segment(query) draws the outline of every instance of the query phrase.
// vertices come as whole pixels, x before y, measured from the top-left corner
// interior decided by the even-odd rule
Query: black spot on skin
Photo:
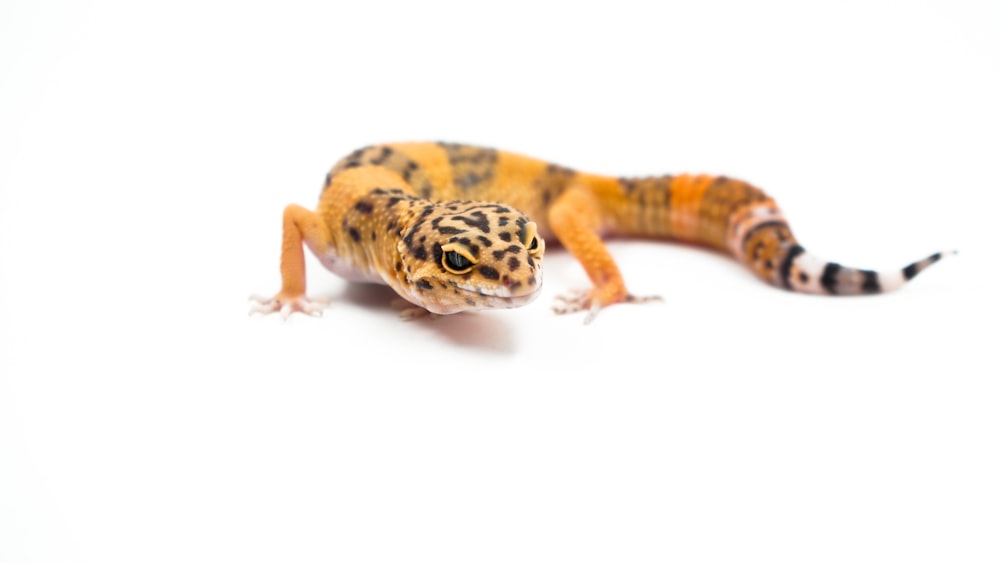
[[[428,255],[425,247],[421,246],[417,246],[416,248],[412,250],[412,254],[414,258],[421,260],[426,260]]]
[[[442,263],[443,257],[443,251],[441,246],[439,243],[435,243],[432,247],[433,259],[438,268],[442,272],[447,272]]]
[[[373,230],[371,233],[371,240],[374,241],[376,240],[376,234]]]
[[[380,188],[376,188],[370,192],[374,195],[384,195],[387,193],[385,189]]]
[[[401,201],[402,198],[396,197],[391,197],[387,202],[386,204],[386,208],[390,208],[394,206]]]
[[[380,153],[374,158],[370,162],[374,165],[382,165],[388,158],[392,153],[392,149],[386,146],[383,146]]]
[[[356,242],[360,242],[360,237],[361,239],[360,233],[356,228],[352,227],[350,227],[348,232],[352,239]]]
[[[798,278],[800,282],[800,283],[804,284],[808,282],[809,281],[809,277],[806,273],[802,272],[799,272]]]
[[[530,285],[535,285],[537,280],[536,280],[535,276],[529,276],[527,280],[527,283]]]
[[[479,230],[484,233],[489,233],[490,230],[488,217],[481,211],[474,211],[471,218],[464,216],[456,216],[455,219],[463,222],[470,226]]]
[[[505,242],[509,242],[513,239],[512,238],[511,234],[508,232],[501,232],[498,236],[500,237],[499,238]],[[502,222],[507,218],[501,218],[501,222]]]
[[[358,167],[362,164],[361,163],[357,161],[349,161],[351,162],[347,162],[344,166],[344,169],[355,168],[353,167]]]
[[[484,277],[491,280],[496,280],[500,279],[500,275],[498,271],[490,266],[483,265],[478,268],[479,273]]]
[[[438,143],[446,152],[452,170],[455,186],[463,190],[470,190],[492,180],[497,162],[497,152],[496,150],[450,143]]]
[[[509,222],[509,217],[503,216],[499,218],[498,223],[498,227],[502,227],[506,226]]]
[[[489,238],[488,238],[484,236],[480,235],[476,237],[482,244],[483,246],[487,247],[491,247],[493,243],[492,242]]]
[[[495,260],[502,260],[505,254],[505,251],[501,250],[497,250],[499,251],[494,251],[492,254]]]
[[[470,298],[468,298],[465,300],[467,305],[471,306],[475,306],[476,304],[476,302]]]
[[[450,226],[438,227],[438,232],[444,235],[455,235],[464,233],[467,231]]]
[[[457,178],[455,182],[461,190],[467,190],[472,188],[489,179],[491,176],[487,175],[482,177],[474,172],[470,172],[464,176]]]
[[[432,285],[428,280],[422,279],[418,281],[415,284],[418,289],[425,290],[429,290],[434,289]]]
[[[373,206],[370,202],[364,201],[357,201],[354,207],[355,210],[361,213],[366,214],[371,214],[373,210]]]
[[[402,264],[401,262],[397,262],[395,266],[395,270],[398,272],[402,270]]]
[[[823,288],[830,294],[836,294],[837,279],[838,273],[844,268],[837,263],[829,262],[824,269],[820,282]]]
[[[519,260],[515,257],[511,257],[508,261],[508,265],[511,270],[515,271],[520,268],[521,264]]]
[[[763,264],[764,268],[768,269],[769,270],[773,268],[773,264],[772,260],[768,259],[766,260],[765,260]]]
[[[519,246],[515,245],[511,245],[505,249],[505,252],[513,254],[519,254],[521,249]]]
[[[535,267],[535,263],[533,259],[529,254],[526,259],[527,259],[527,263],[533,268]]]

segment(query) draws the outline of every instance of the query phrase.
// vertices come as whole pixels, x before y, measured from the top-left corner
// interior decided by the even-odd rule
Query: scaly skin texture
[[[293,204],[285,209],[281,264],[282,288],[274,298],[259,300],[254,312],[319,312],[322,306],[305,297],[304,243],[328,269],[350,280],[387,284],[419,311],[447,314],[474,309],[516,307],[532,301],[540,291],[543,238],[555,239],[579,261],[594,286],[579,295],[557,298],[556,312],[588,311],[587,322],[604,306],[652,299],[632,296],[603,241],[606,237],[627,236],[681,240],[707,245],[731,254],[767,283],[793,291],[836,295],[886,292],[897,288],[943,256],[940,252],[897,271],[877,272],[846,267],[816,258],[799,246],[775,202],[761,190],[745,182],[724,177],[686,175],[639,178],[617,178],[587,174],[531,158],[492,149],[447,143],[403,143],[372,146],[357,150],[335,164],[328,175],[315,213]]]

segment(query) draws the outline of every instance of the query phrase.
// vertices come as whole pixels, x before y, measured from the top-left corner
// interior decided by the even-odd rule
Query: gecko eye
[[[543,252],[544,248],[544,242],[538,237],[536,236],[532,238],[531,243],[528,247],[529,254],[534,258],[540,258]]]
[[[442,246],[443,253],[441,259],[441,264],[444,269],[454,274],[463,274],[471,270],[475,262],[473,258],[465,253],[469,252],[459,245],[455,244],[451,244]]]
[[[535,258],[539,258],[544,250],[544,242],[537,236],[537,227],[534,222],[530,222],[525,225],[525,243],[530,255]]]
[[[467,258],[454,251],[445,253],[446,268],[457,270],[464,270],[470,268],[472,264]]]

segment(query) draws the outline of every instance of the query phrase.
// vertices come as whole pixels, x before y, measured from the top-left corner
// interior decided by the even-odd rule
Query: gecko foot
[[[271,298],[267,298],[257,295],[253,295],[249,298],[253,303],[249,312],[250,316],[255,313],[266,314],[279,312],[285,321],[294,312],[300,312],[312,316],[322,316],[323,309],[329,304],[329,300],[317,299],[311,299],[303,295],[296,297],[288,297],[280,294]]]
[[[604,307],[620,303],[640,303],[663,300],[658,296],[635,296],[627,293],[623,297],[610,299],[606,302],[599,297],[596,288],[589,291],[578,291],[565,295],[557,296],[552,308],[555,313],[560,315],[586,311],[586,315],[584,319],[584,325],[592,322]]]

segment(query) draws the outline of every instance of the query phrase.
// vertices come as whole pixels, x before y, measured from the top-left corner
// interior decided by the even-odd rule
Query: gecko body
[[[879,293],[896,289],[945,255],[938,252],[901,269],[882,272],[852,268],[817,258],[798,244],[774,200],[749,183],[721,176],[693,175],[623,178],[590,174],[513,153],[454,143],[397,143],[360,148],[337,162],[328,174],[315,212],[292,204],[285,209],[281,261],[282,289],[273,299],[258,298],[253,311],[318,313],[323,307],[305,297],[304,243],[326,268],[349,280],[387,284],[416,308],[444,315],[474,309],[516,307],[531,302],[541,290],[544,239],[555,239],[577,259],[594,285],[588,292],[556,299],[557,313],[588,311],[588,322],[603,306],[648,300],[631,294],[603,241],[608,237],[644,237],[700,243],[730,254],[769,284],[797,292],[837,295]]]

